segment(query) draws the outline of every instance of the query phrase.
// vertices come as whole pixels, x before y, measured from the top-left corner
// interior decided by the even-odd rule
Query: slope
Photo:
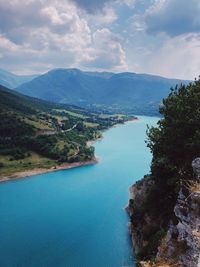
[[[0,172],[0,178],[21,171],[40,168],[48,168],[66,163],[79,162],[83,162],[93,160],[94,156],[94,148],[87,146],[87,141],[95,139],[101,136],[100,130],[105,129],[117,123],[123,122],[127,120],[128,116],[106,116],[86,110],[74,106],[60,105],[48,102],[16,93],[0,85]]]
[[[128,112],[140,114],[156,114],[161,100],[169,94],[170,88],[182,82],[182,81],[174,79],[168,79],[157,76],[143,74],[127,73],[120,73],[116,74],[112,73],[84,72],[77,69],[55,69],[34,79],[33,80],[18,87],[16,91],[32,96],[51,101],[62,103],[69,103],[84,107],[88,107],[94,109],[108,110],[112,112]],[[183,81],[183,83],[188,83],[188,81]]]
[[[16,75],[7,71],[0,69],[0,84],[7,87],[12,89],[17,87],[26,82],[30,81],[38,76],[39,75],[25,75],[19,76],[21,75]]]

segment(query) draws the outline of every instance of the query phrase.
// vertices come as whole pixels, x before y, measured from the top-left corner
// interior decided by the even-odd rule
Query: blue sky
[[[103,0],[99,1],[93,0],[0,0],[0,68],[20,74],[42,73],[54,68],[62,67],[66,68],[75,67],[87,70],[120,72],[126,71],[155,74],[167,77],[172,77],[184,79],[192,79],[200,75],[200,0]]]

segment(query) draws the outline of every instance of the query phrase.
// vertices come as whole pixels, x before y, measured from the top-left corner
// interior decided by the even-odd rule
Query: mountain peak
[[[59,68],[50,71],[36,78],[31,81],[20,86],[16,89],[20,92],[34,97],[38,97],[45,100],[55,102],[71,104],[88,108],[107,110],[111,112],[129,112],[137,114],[146,114],[152,111],[154,112],[153,114],[157,113],[161,100],[169,94],[170,88],[181,82],[179,80],[162,78],[158,76],[139,74],[128,72],[113,74],[115,73],[103,72],[87,72],[74,68],[67,69]]]
[[[54,69],[53,69],[47,72],[48,73],[60,73],[58,72],[63,73],[68,73],[72,74],[81,73],[83,72],[79,69],[75,68],[56,68]]]

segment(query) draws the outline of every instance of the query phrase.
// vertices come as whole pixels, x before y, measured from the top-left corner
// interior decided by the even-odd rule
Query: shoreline
[[[48,173],[62,170],[66,170],[79,167],[93,165],[97,164],[99,161],[99,159],[95,156],[93,160],[88,161],[84,162],[64,163],[63,165],[58,165],[47,169],[45,168],[41,168],[23,171],[17,172],[7,176],[4,176],[0,177],[0,183],[12,181],[30,177],[33,176]],[[124,125],[129,122],[135,122],[139,120],[136,116],[135,118],[129,120],[123,123],[119,123],[110,127],[111,128],[104,130],[106,131],[112,128],[115,128],[119,126]],[[103,134],[101,137],[93,140],[88,141],[86,145],[88,147],[92,146],[95,142],[100,141],[104,138]]]
[[[94,165],[98,163],[98,159],[97,158],[93,158],[95,159],[89,161],[83,162],[66,163],[60,166],[51,167],[50,169],[44,169],[42,168],[30,170],[18,172],[8,176],[1,177],[0,179],[0,183],[17,180],[30,177],[33,176],[47,173],[54,172],[62,170],[66,170],[80,167]]]
[[[129,123],[133,123],[139,121],[139,119],[140,118],[136,117],[135,118],[125,121],[121,123],[118,123],[110,127],[111,128],[116,128],[120,126],[125,125]]]

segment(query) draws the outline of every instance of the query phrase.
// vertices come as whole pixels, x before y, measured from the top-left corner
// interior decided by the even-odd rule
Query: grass
[[[84,119],[85,118],[89,118],[87,116],[82,114],[70,111],[66,110],[62,109],[64,110],[58,109],[54,110],[61,113],[62,112],[64,112],[70,115],[75,117]]]
[[[188,181],[186,184],[186,188],[188,189],[190,193],[200,193],[200,183],[196,181]]]
[[[70,157],[73,156],[76,152],[76,150],[74,149],[70,149],[68,153],[69,158]]]
[[[97,123],[84,122],[84,124],[86,127],[95,128],[100,125]]]
[[[66,144],[67,146],[67,143],[63,140],[59,140],[57,143],[57,145],[59,149],[63,149]]]
[[[140,266],[143,267],[182,267],[178,264],[169,262],[168,264],[165,260],[165,262],[154,263],[148,262],[140,262]]]
[[[106,118],[104,119],[109,118],[118,117],[118,119],[125,117],[127,116],[123,114],[102,114],[98,116],[101,118]]]
[[[35,119],[33,120],[26,118],[24,119],[23,120],[23,121],[30,125],[31,125],[40,130],[51,130],[54,128],[50,127],[49,128],[48,122]]]
[[[52,118],[58,119],[57,120],[59,123],[63,121],[64,120],[68,120],[68,118],[64,116],[52,115]]]
[[[10,161],[9,158],[11,157],[7,156],[4,156],[0,155],[0,162],[3,163],[4,166],[0,169],[0,177],[8,176],[18,172],[36,169],[42,168],[47,169],[52,167],[56,165],[56,162],[48,158],[40,156],[40,155],[34,152],[31,152],[31,156],[26,158],[22,160],[16,160]]]

